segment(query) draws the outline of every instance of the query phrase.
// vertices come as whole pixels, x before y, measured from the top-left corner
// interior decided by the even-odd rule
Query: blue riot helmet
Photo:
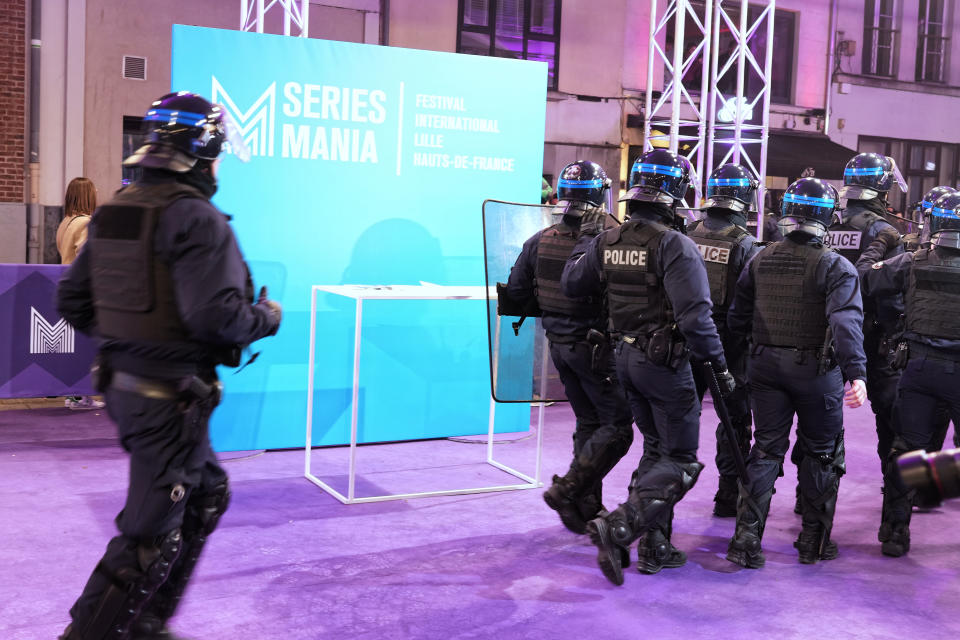
[[[960,249],[960,191],[943,195],[934,202],[928,214],[924,228],[924,238],[929,240],[933,246],[954,249]]]
[[[584,214],[598,208],[606,210],[607,196],[611,183],[604,170],[599,164],[589,161],[579,160],[565,166],[560,175],[557,187],[558,204],[553,208],[553,213],[580,217]]]
[[[750,174],[748,170],[737,164],[726,164],[713,171],[707,181],[706,199],[703,205],[704,209],[717,207],[732,210],[738,212],[746,212],[755,209],[756,192],[760,182]]]
[[[920,236],[923,241],[929,241],[929,234],[924,231],[925,223],[935,202],[942,196],[957,192],[953,187],[943,185],[935,187],[931,189],[923,196],[921,200],[913,205],[914,218],[919,221]]]
[[[790,185],[781,199],[781,214],[778,227],[784,236],[798,231],[821,239],[826,235],[828,227],[832,224],[839,200],[837,190],[827,182],[816,178],[801,178]]]
[[[631,170],[628,191],[619,201],[638,201],[664,204],[674,207],[684,198],[691,183],[692,167],[687,159],[664,149],[656,149],[643,154],[634,163]]]
[[[228,116],[224,108],[190,92],[178,92],[165,95],[153,102],[143,118],[147,142],[124,161],[124,165],[160,169],[181,173],[189,172],[200,160],[213,162],[226,146],[243,161],[249,161],[250,154],[239,132]]]
[[[840,197],[851,200],[871,200],[887,193],[892,187],[896,183],[905,194],[907,190],[907,185],[893,158],[875,153],[860,153],[850,160],[847,164],[844,171],[844,186],[841,190]]]

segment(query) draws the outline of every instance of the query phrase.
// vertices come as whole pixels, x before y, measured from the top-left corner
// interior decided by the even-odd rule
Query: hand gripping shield
[[[520,254],[525,241],[539,231],[559,222],[561,216],[552,213],[554,208],[549,205],[511,203],[487,199],[483,204],[484,262],[487,291],[487,313],[491,390],[494,401],[522,403],[566,401],[565,394],[549,355],[549,346],[539,318],[539,309],[536,305],[513,300],[507,295],[506,286],[510,272]]]

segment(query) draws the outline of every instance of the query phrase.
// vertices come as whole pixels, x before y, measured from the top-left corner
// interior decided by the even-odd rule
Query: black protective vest
[[[580,237],[580,231],[562,222],[546,228],[541,235],[538,244],[535,277],[537,303],[542,311],[578,317],[599,317],[602,313],[602,301],[597,299],[571,299],[562,293],[560,283],[563,269],[575,246]],[[605,223],[608,229],[616,226],[612,216],[606,216]]]
[[[753,260],[750,267],[754,269],[755,295],[752,329],[752,337],[754,345],[768,345],[801,349],[821,348],[825,341],[827,326],[825,293],[818,289],[816,277],[817,265],[829,249],[822,246],[813,246],[784,240],[765,247]]]
[[[960,257],[939,255],[933,248],[925,248],[915,252],[905,301],[906,329],[926,337],[960,340]]]
[[[825,242],[828,247],[837,251],[842,256],[855,265],[861,254],[867,248],[864,244],[864,234],[882,217],[871,211],[863,211],[855,214],[847,221],[842,224],[838,223],[830,226]]]
[[[609,314],[613,330],[631,336],[646,335],[673,322],[673,315],[663,288],[662,279],[656,272],[661,241],[668,228],[660,223],[643,220],[631,220],[606,234],[600,247],[602,267],[605,275]]]
[[[90,255],[92,288],[99,332],[104,338],[133,341],[168,342],[188,342],[187,332],[177,310],[173,285],[167,265],[154,254],[154,236],[160,216],[176,200],[187,197],[207,199],[197,190],[176,181],[153,185],[133,185],[120,192],[111,200],[98,208],[91,219],[88,250]]]
[[[709,230],[702,222],[698,222],[688,230],[688,235],[696,243],[705,263],[712,302],[714,306],[714,315],[724,312],[733,299],[734,290],[739,274],[740,263],[734,259],[740,242],[749,234],[734,223],[721,230]]]

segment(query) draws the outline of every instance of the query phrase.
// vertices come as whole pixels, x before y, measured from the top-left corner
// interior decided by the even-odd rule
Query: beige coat
[[[65,218],[61,222],[57,231],[56,241],[62,264],[69,264],[74,261],[80,249],[87,239],[87,228],[91,217],[85,213]]]

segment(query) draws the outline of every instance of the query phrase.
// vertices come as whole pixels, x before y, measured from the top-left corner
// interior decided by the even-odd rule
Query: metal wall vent
[[[146,57],[123,55],[123,78],[127,79],[146,80],[146,69],[147,61]]]

